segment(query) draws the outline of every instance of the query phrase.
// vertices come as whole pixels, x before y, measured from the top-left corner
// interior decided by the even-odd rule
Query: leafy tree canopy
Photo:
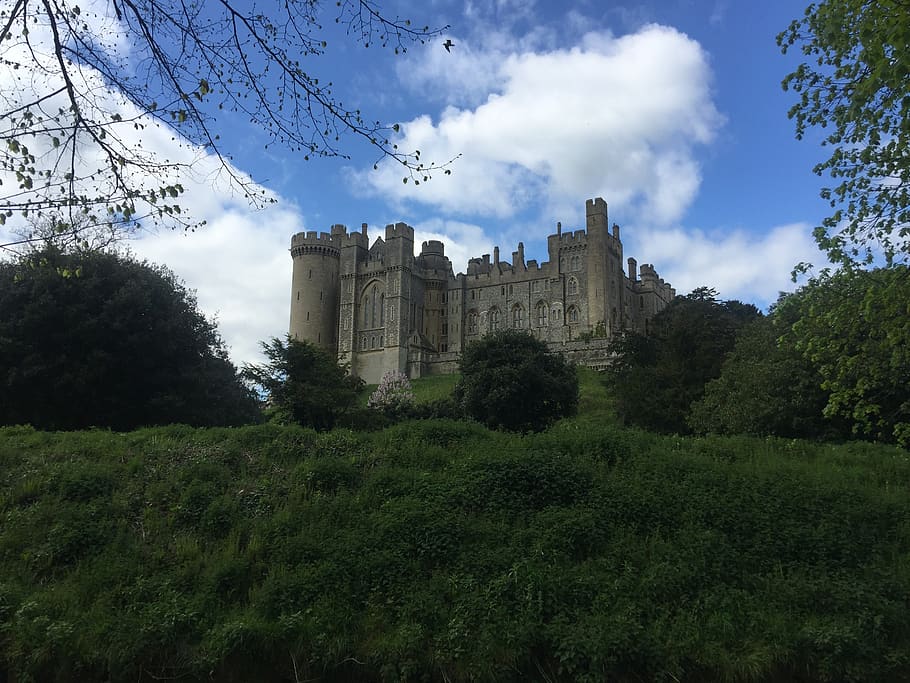
[[[910,125],[910,6],[906,0],[828,0],[808,6],[802,19],[796,20],[776,38],[784,53],[797,45],[807,60],[783,80],[783,87],[800,95],[788,114],[795,121],[797,138],[802,138],[812,126],[825,128],[824,144],[834,148],[830,157],[813,168],[818,175],[828,174],[836,185],[821,192],[835,210],[814,233],[819,246],[837,263],[871,262],[877,250],[882,250],[888,262],[910,255]]]
[[[328,49],[325,21],[339,24],[349,38],[367,46],[387,47],[397,54],[445,29],[413,26],[408,19],[384,15],[372,0],[343,0],[324,4],[318,0],[291,0],[253,4],[228,0],[201,3],[196,0],[115,0],[103,3],[62,0],[9,0],[0,9],[0,82],[0,174],[5,175],[0,192],[0,224],[13,215],[53,214],[64,234],[75,224],[85,231],[99,225],[129,230],[145,219],[192,227],[194,223],[176,202],[185,190],[184,179],[203,149],[221,162],[220,172],[256,202],[264,200],[257,185],[230,165],[219,134],[226,117],[238,118],[269,134],[273,142],[300,153],[302,158],[346,155],[341,136],[350,134],[371,144],[380,156],[401,163],[406,179],[422,182],[439,166],[421,160],[419,151],[400,150],[392,140],[399,126],[369,119],[356,105],[345,104],[336,96],[334,84],[307,67]],[[173,132],[189,151],[166,158],[142,143],[154,125]]]
[[[910,447],[910,267],[896,266],[889,269],[865,270],[846,270],[824,274],[781,302],[780,311],[794,321],[790,334],[796,347],[816,368],[822,379],[822,388],[831,393],[824,411],[826,415],[848,420],[857,436],[890,442]]]
[[[461,379],[455,389],[455,398],[468,416],[492,428],[516,431],[541,431],[558,418],[575,414],[578,402],[578,382],[574,367],[560,356],[549,353],[545,343],[522,331],[508,329],[493,332],[465,347],[460,363]]]
[[[125,429],[178,422],[204,426],[253,422],[258,416],[255,400],[239,379],[214,325],[197,310],[195,298],[169,270],[114,253],[64,253],[49,247],[0,265],[0,419],[5,424],[27,423],[45,429],[77,429],[94,426]]]
[[[755,306],[737,301],[719,301],[715,290],[702,287],[685,296],[678,296],[654,318],[650,338],[631,331],[613,342],[612,349],[617,358],[610,371],[610,381],[614,386],[618,413],[623,421],[656,431],[685,433],[688,429],[686,418],[690,405],[701,397],[706,383],[719,375],[725,356],[733,348],[737,334],[742,326],[760,315]]]
[[[839,423],[825,418],[823,412],[829,394],[821,388],[822,379],[815,368],[795,347],[791,338],[785,336],[790,324],[781,313],[756,319],[743,328],[738,337],[734,348],[724,362],[720,376],[708,383],[702,398],[693,404],[687,422],[696,433],[743,434],[761,436],[769,435],[792,438],[821,438],[842,436],[844,432]]]
[[[339,365],[331,353],[307,341],[299,341],[288,336],[283,340],[275,337],[261,345],[268,362],[264,364],[249,364],[244,366],[243,375],[246,380],[258,386],[267,396],[270,403],[294,422],[320,430],[331,429],[339,417],[353,405],[363,381],[349,375],[345,366]]]

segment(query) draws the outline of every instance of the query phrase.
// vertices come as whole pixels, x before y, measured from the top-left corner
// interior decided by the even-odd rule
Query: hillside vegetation
[[[130,432],[43,433],[24,427],[0,428],[0,680],[30,681],[125,680],[301,681],[306,680],[898,680],[910,678],[910,462],[907,451],[869,444],[823,445],[803,441],[738,437],[681,438],[652,435],[614,425],[600,384],[592,373],[582,373],[581,414],[542,433],[520,436],[489,431],[476,424],[443,420],[407,422],[368,434],[267,425],[229,429],[157,428]]]

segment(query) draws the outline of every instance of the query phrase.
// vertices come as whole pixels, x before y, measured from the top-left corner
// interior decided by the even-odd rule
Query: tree
[[[703,396],[691,406],[687,422],[696,433],[744,434],[759,436],[776,436],[792,438],[818,438],[841,437],[847,433],[840,421],[826,419],[822,413],[828,401],[828,392],[822,389],[822,379],[817,370],[796,348],[787,333],[792,323],[776,310],[771,316],[758,318],[744,327],[738,337],[734,348],[726,358],[719,376],[707,384]]]
[[[828,174],[838,184],[821,192],[835,210],[815,231],[816,240],[832,261],[847,264],[872,261],[876,248],[880,248],[889,263],[910,253],[910,113],[910,4],[905,0],[828,0],[808,7],[803,18],[792,22],[776,39],[784,53],[796,45],[808,59],[784,79],[783,88],[800,94],[788,115],[795,120],[797,138],[802,138],[812,126],[826,128],[824,143],[834,148],[830,157],[813,168],[818,175]]]
[[[215,156],[225,174],[254,201],[264,200],[257,186],[230,164],[219,137],[219,117],[233,112],[269,134],[273,142],[298,152],[304,157],[345,155],[340,138],[345,132],[368,141],[382,157],[398,162],[416,183],[426,179],[440,166],[422,163],[419,151],[403,151],[390,138],[400,128],[368,119],[360,110],[337,99],[331,81],[319,78],[304,66],[306,59],[324,54],[327,45],[320,0],[287,0],[260,7],[230,0],[202,3],[195,0],[118,0],[80,5],[70,0],[10,0],[0,12],[0,173],[5,175],[0,197],[0,224],[15,214],[55,214],[65,231],[74,224],[88,230],[99,225],[133,229],[144,219],[192,227],[193,223],[176,202],[185,189],[182,181],[202,150]],[[338,0],[334,19],[356,40],[369,47],[377,44],[403,53],[413,41],[423,42],[446,28],[413,27],[408,19],[386,17],[372,0]],[[147,128],[158,125],[170,131],[189,150],[184,160],[164,158],[141,145]],[[91,8],[105,7],[106,16]]]
[[[549,353],[545,343],[520,330],[508,329],[491,333],[467,346],[460,361],[461,378],[455,389],[455,399],[467,415],[491,428],[515,431],[541,431],[558,418],[575,414],[578,402],[578,382],[574,367],[560,356]]]
[[[284,340],[276,338],[260,343],[268,362],[264,364],[246,364],[242,372],[245,379],[259,387],[268,396],[268,401],[295,422],[319,430],[329,430],[334,426],[338,418],[353,405],[362,386],[362,381],[348,374],[346,367],[339,365],[333,355],[310,342],[297,340],[287,336]]]
[[[848,420],[856,436],[900,444],[910,448],[910,267],[895,266],[871,271],[845,269],[834,273],[824,273],[780,304],[781,311],[795,321],[791,326],[792,343],[817,370],[822,379],[822,386],[830,395],[824,410],[826,416]]]
[[[610,345],[617,358],[609,371],[609,381],[614,390],[618,414],[625,422],[655,431],[685,433],[688,429],[686,419],[690,406],[702,396],[706,383],[719,375],[725,356],[732,349],[740,327],[761,315],[754,306],[737,301],[717,301],[715,290],[701,287],[684,297],[678,297],[654,317],[651,338],[629,331]]]
[[[28,423],[43,429],[77,429],[95,426],[126,430],[141,426],[180,422],[195,425],[239,424],[259,419],[254,396],[241,384],[214,324],[198,312],[194,296],[166,269],[113,253],[65,253],[50,247],[0,265],[0,406],[0,420],[5,424]]]

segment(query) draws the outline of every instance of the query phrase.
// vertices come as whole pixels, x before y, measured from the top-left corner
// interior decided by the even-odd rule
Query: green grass
[[[910,453],[863,442],[836,445],[784,439],[660,436],[616,425],[609,393],[595,372],[579,367],[580,412],[539,434],[517,435],[491,432],[478,424],[445,420],[410,421],[368,434],[339,430],[327,433],[270,424],[238,429],[155,428],[122,434],[100,431],[45,433],[22,427],[0,429],[0,680],[229,681],[324,680],[572,681],[635,680],[823,681],[910,680]],[[414,380],[420,403],[448,396],[458,376]]]

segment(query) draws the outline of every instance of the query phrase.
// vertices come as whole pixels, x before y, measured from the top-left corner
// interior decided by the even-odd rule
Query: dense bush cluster
[[[234,425],[256,421],[260,416],[253,395],[240,381],[214,324],[198,311],[195,298],[169,270],[116,253],[63,253],[50,247],[7,262],[0,262],[0,424],[28,423],[44,429],[77,429],[95,426],[124,429],[177,422],[195,425]]]
[[[47,434],[20,427],[0,430],[0,679],[22,681],[140,681],[451,680],[903,680],[910,677],[910,575],[904,570],[909,550],[910,467],[904,451],[869,445],[827,446],[773,439],[661,437],[578,420],[563,421],[546,432],[521,436],[489,431],[477,424],[439,420],[404,423],[370,434],[267,425],[234,429],[157,428],[125,434],[94,432]]]

